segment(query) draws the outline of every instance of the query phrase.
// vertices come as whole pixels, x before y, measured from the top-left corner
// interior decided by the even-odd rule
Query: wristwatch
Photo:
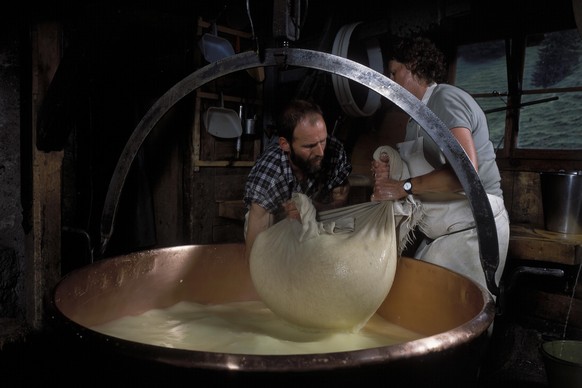
[[[407,194],[411,195],[413,194],[412,189],[412,185],[411,178],[407,178],[409,179],[406,179],[403,185],[403,188]]]

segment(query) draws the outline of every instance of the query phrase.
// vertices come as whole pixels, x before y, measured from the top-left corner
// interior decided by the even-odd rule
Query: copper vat
[[[332,383],[336,385],[350,385],[380,380],[388,385],[396,384],[442,386],[463,385],[476,379],[487,342],[487,330],[493,322],[495,311],[493,298],[487,290],[468,279],[440,267],[405,257],[400,258],[393,287],[378,312],[385,319],[425,335],[422,339],[395,345],[347,352],[276,356],[229,354],[160,347],[115,338],[95,332],[89,328],[129,314],[137,314],[151,309],[168,307],[180,301],[214,304],[258,299],[247,266],[243,261],[243,244],[181,246],[149,250],[101,260],[67,275],[56,286],[51,302],[53,322],[59,333],[65,333],[63,344],[72,355],[72,367],[83,370],[83,374],[88,381],[103,383],[115,373],[115,381],[161,383],[192,381],[208,386],[240,385],[250,383],[272,383],[278,386],[294,386],[305,383]]]

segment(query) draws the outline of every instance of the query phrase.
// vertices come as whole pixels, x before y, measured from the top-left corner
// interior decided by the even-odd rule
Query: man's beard
[[[313,175],[321,170],[321,160],[323,159],[318,158],[310,160],[301,158],[294,152],[293,147],[290,147],[290,159],[295,166],[296,166],[307,175]]]

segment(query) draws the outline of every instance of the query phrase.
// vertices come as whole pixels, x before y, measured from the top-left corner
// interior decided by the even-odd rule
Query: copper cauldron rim
[[[483,304],[477,314],[471,319],[445,332],[427,336],[417,340],[388,346],[341,352],[277,355],[259,355],[211,352],[162,347],[113,337],[98,332],[78,322],[61,308],[67,296],[62,289],[69,286],[79,274],[91,276],[108,267],[139,266],[144,262],[145,267],[153,268],[150,262],[158,263],[166,257],[180,257],[186,252],[190,255],[199,251],[236,250],[243,252],[244,244],[229,243],[228,244],[186,245],[151,249],[104,259],[73,271],[63,277],[55,287],[50,305],[52,311],[51,317],[57,328],[71,335],[80,344],[95,346],[134,358],[154,361],[182,368],[226,371],[257,372],[323,371],[344,368],[383,364],[393,361],[410,359],[434,354],[462,346],[484,336],[493,319],[495,312],[494,301],[490,293],[483,287],[462,276],[430,263],[422,262],[421,266],[427,266],[437,271],[447,271],[454,277],[464,278],[471,283],[483,298]],[[231,258],[219,257],[212,260],[219,266]],[[403,257],[404,262],[416,263],[420,260]],[[144,272],[143,267],[133,273]]]

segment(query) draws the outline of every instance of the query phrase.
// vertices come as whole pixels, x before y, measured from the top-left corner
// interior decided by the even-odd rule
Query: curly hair
[[[391,59],[395,60],[403,64],[410,70],[412,74],[417,76],[425,80],[429,83],[436,82],[442,82],[446,80],[446,71],[445,56],[430,40],[420,37],[415,38],[406,38],[399,40],[396,44],[392,45],[391,55]]]

